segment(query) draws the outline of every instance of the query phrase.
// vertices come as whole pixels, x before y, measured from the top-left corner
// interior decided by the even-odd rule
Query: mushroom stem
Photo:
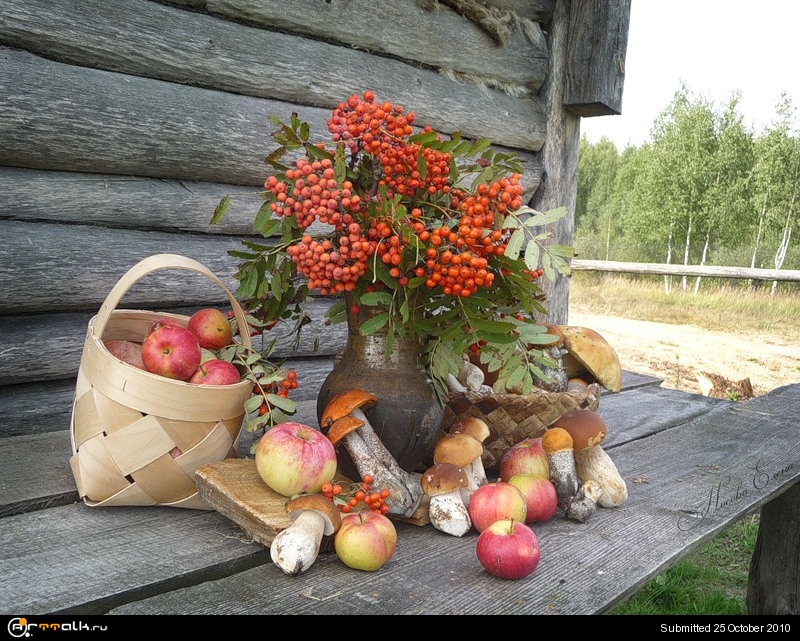
[[[573,498],[568,501],[565,507],[565,514],[567,518],[582,523],[586,521],[597,509],[597,504],[603,495],[603,491],[600,485],[594,481],[585,481]]]
[[[461,384],[461,382],[452,374],[448,374],[446,381],[447,386],[450,392],[455,393],[463,393],[468,391],[467,387]]]
[[[354,408],[349,415],[365,424],[345,437],[344,443],[359,472],[362,476],[369,474],[374,476],[376,485],[387,488],[390,494],[389,506],[391,514],[411,516],[421,502],[423,495],[417,479],[401,468],[392,455],[377,435],[363,412],[360,408]]]
[[[270,547],[270,556],[274,563],[285,573],[291,576],[296,576],[300,574],[313,564],[318,555],[325,526],[325,517],[315,510],[304,510],[290,526],[276,535]]]
[[[617,507],[626,501],[628,497],[627,486],[610,456],[598,445],[578,450],[574,452],[576,469],[579,478],[584,481],[589,480],[597,482],[602,489],[602,494],[599,499],[599,504],[604,507]]]
[[[556,489],[559,507],[566,512],[569,504],[578,491],[579,483],[575,463],[572,438],[566,430],[556,427],[546,431],[542,438],[542,445],[548,457],[550,472],[550,479]]]
[[[466,506],[468,507],[472,494],[481,486],[489,483],[481,457],[479,456],[463,468],[468,477],[469,485],[461,490],[462,499]]]
[[[472,526],[467,507],[462,499],[461,490],[457,489],[449,493],[431,496],[429,507],[429,517],[432,525],[437,529],[445,533],[455,536],[460,537],[469,532]]]

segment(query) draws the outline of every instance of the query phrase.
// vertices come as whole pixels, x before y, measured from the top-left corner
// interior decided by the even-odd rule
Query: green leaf
[[[524,230],[520,228],[514,231],[509,239],[505,252],[505,256],[515,261],[519,256],[525,236]]]
[[[211,220],[209,224],[216,224],[220,222],[228,211],[230,204],[230,197],[226,195],[222,198],[220,202],[215,209]]]
[[[359,300],[362,304],[370,306],[380,305],[389,306],[392,300],[392,295],[386,292],[368,292],[361,295]]]
[[[363,335],[369,335],[374,333],[384,327],[387,323],[389,319],[388,313],[381,313],[367,320],[360,325],[360,330]]]
[[[524,261],[527,268],[532,271],[538,269],[539,257],[539,245],[535,242],[529,241],[526,247],[524,255]]]
[[[263,397],[259,395],[254,395],[245,401],[244,405],[244,409],[247,414],[253,413],[259,409],[263,402]]]
[[[241,281],[237,293],[240,298],[249,298],[253,296],[257,288],[259,276],[257,270],[253,269],[247,272],[245,279]]]
[[[276,407],[286,412],[293,413],[296,411],[296,402],[292,400],[273,394],[267,394],[266,397],[267,402],[272,406]]]

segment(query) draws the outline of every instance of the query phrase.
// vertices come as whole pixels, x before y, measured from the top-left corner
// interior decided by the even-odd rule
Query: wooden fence
[[[572,260],[571,265],[572,271],[593,271],[638,274],[680,276],[691,276],[721,278],[744,279],[771,281],[800,282],[800,270],[789,270],[716,266],[672,264],[642,263],[632,263],[612,261],[586,260]]]

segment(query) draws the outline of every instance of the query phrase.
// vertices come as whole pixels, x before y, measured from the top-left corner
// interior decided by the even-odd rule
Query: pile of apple
[[[166,378],[197,384],[216,385],[229,385],[241,382],[241,374],[233,364],[217,357],[216,351],[233,344],[232,327],[226,315],[218,309],[205,308],[193,313],[185,327],[176,319],[168,317],[160,318],[151,323],[141,343],[123,340],[109,340],[104,342],[106,349],[117,358],[135,367]]]
[[[558,500],[555,487],[550,479],[549,462],[540,438],[528,438],[514,445],[505,452],[500,461],[498,480],[477,487],[469,501],[468,510],[473,527],[480,533],[476,545],[476,555],[482,566],[493,575],[506,579],[520,579],[532,574],[539,564],[540,556],[539,542],[532,525],[550,520],[556,513]]]

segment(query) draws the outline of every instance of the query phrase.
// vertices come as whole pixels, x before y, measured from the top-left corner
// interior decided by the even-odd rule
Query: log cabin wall
[[[236,260],[228,255],[249,234],[268,166],[262,160],[272,146],[270,114],[285,120],[295,112],[321,134],[331,108],[352,93],[372,89],[379,99],[395,102],[416,113],[418,123],[447,134],[458,130],[466,137],[484,137],[524,158],[526,195],[539,204],[570,204],[577,155],[579,118],[563,107],[564,80],[547,76],[554,66],[550,27],[559,51],[567,52],[570,5],[597,6],[591,0],[459,0],[292,0],[71,0],[0,0],[0,306],[0,432],[4,437],[68,429],[75,380],[87,324],[120,276],[140,259],[155,253],[179,253],[201,261],[234,289]],[[121,307],[190,312],[202,306],[225,305],[225,296],[215,285],[187,272],[169,271],[150,275],[127,294]],[[311,408],[331,358],[344,347],[344,327],[326,328],[322,320],[328,301],[320,298],[312,307],[314,324],[297,350],[281,349],[299,371],[298,419],[314,420]],[[547,137],[556,167],[546,190],[539,190]],[[210,217],[223,195],[232,195],[231,209],[222,224],[210,226]],[[551,309],[557,323],[566,320],[566,291],[554,293]],[[559,241],[571,242],[571,222],[567,224]]]

